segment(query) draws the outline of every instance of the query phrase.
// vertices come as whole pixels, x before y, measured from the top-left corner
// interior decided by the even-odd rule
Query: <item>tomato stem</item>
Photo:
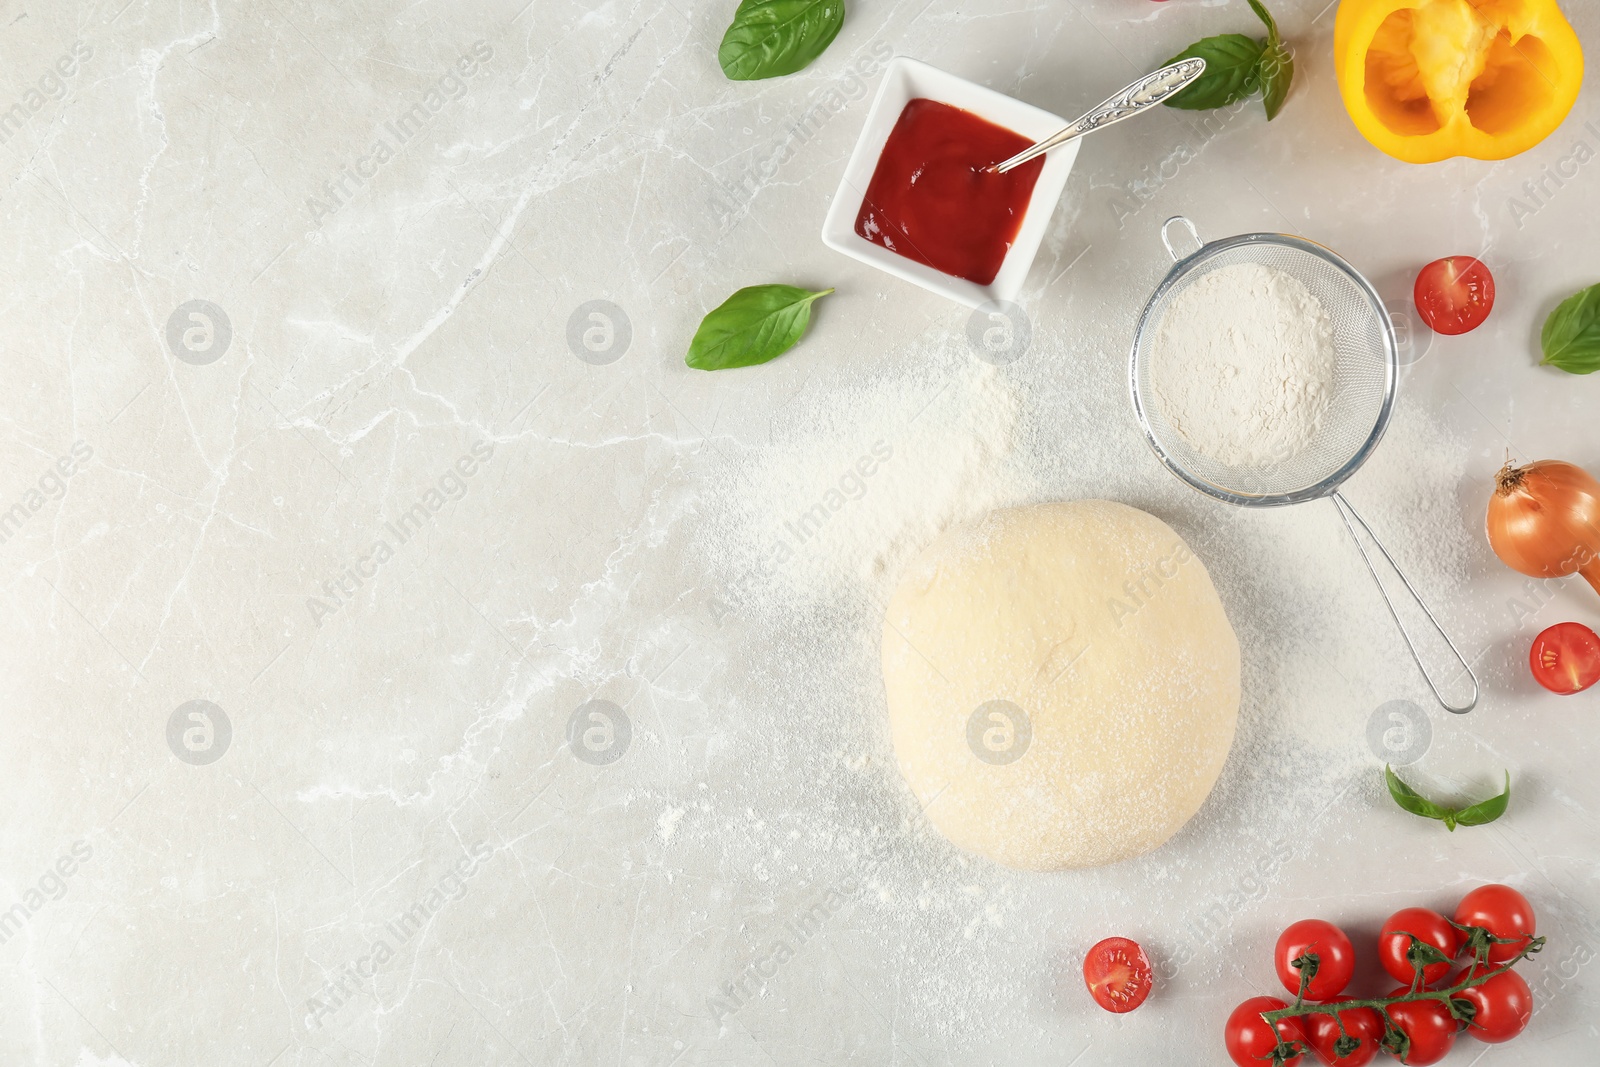
[[[1303,1004],[1310,985],[1318,970],[1320,958],[1316,952],[1306,952],[1292,961],[1290,965],[1299,971],[1299,987],[1296,997],[1294,1006],[1297,1007]]]
[[[1420,988],[1421,968],[1413,959],[1416,974],[1412,988],[1402,995],[1388,998],[1352,999],[1326,1003],[1305,1003],[1303,998],[1311,978],[1302,970],[1300,992],[1294,1004],[1284,1008],[1261,1013],[1261,1018],[1277,1033],[1277,1023],[1284,1019],[1316,1014],[1331,1014],[1339,1026],[1341,1034],[1346,1036],[1340,1013],[1361,1008],[1369,1008],[1379,1013],[1388,1031],[1398,1031],[1387,1011],[1396,1004],[1429,1000],[1440,1001],[1453,1018],[1460,1018],[1451,1004],[1452,997],[1466,990],[1482,985],[1543,948],[1547,938],[1540,936],[1531,938],[1516,956],[1498,965],[1478,970],[1478,965],[1487,964],[1487,945],[1520,942],[1521,938],[1506,939],[1497,937],[1484,928],[1452,924],[1465,931],[1481,931],[1481,947],[1473,952],[1474,966],[1468,969],[1466,978],[1446,989],[1430,990]],[[1299,1042],[1284,1042],[1281,1037],[1275,1055],[1287,1060],[1286,1051]]]

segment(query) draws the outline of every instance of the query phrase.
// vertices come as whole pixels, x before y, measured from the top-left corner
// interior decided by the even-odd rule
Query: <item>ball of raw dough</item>
[[[1214,785],[1232,743],[1241,693],[1238,643],[1203,564],[1171,528],[1145,512],[1114,502],[1089,500],[1002,510],[940,536],[913,564],[890,601],[884,626],[882,656],[894,750],[901,770],[933,825],[955,844],[1009,866],[1040,870],[1097,866],[1141,855],[1163,844],[1194,815]]]

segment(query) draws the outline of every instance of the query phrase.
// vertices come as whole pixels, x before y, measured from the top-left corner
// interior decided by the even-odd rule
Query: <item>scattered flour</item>
[[[717,593],[758,614],[795,602],[846,609],[816,611],[834,639],[818,642],[783,618],[783,637],[748,648],[738,677],[696,693],[721,741],[706,766],[712,789],[677,823],[681,792],[663,789],[638,815],[640,835],[660,842],[667,822],[676,869],[720,872],[710,907],[731,915],[705,943],[704,979],[683,1009],[714,1018],[729,983],[746,992],[726,1029],[794,1033],[839,957],[849,967],[894,974],[918,1038],[960,1060],[973,1034],[1019,1034],[1036,1041],[1041,1023],[1106,1042],[1122,1040],[1082,998],[1081,953],[1110,927],[1146,923],[1168,997],[1199,998],[1240,987],[1236,960],[1268,944],[1308,886],[1358,892],[1363,851],[1371,819],[1388,815],[1373,786],[1367,724],[1375,707],[1398,696],[1424,701],[1419,678],[1331,504],[1245,512],[1200,497],[1148,465],[1123,484],[1125,460],[1105,428],[1132,421],[1122,394],[1087,397],[1081,417],[1046,420],[1047,435],[1025,417],[1049,406],[1030,378],[1091,379],[1098,353],[1065,351],[1001,376],[988,367],[942,362],[935,345],[924,345],[913,367],[901,362],[846,390],[816,385],[774,419],[764,443],[716,442],[722,465],[701,483],[692,542]],[[907,561],[943,526],[997,506],[1100,493],[1153,510],[1187,535],[1224,595],[1244,649],[1247,690],[1234,751],[1203,813],[1168,846],[1115,867],[1045,876],[1010,871],[953,848],[921,816],[895,767],[887,736],[877,645],[881,617],[858,591],[892,587]],[[1350,485],[1350,496],[1430,596],[1453,591],[1471,564],[1482,521],[1475,488],[1464,521],[1457,495],[1468,451],[1423,401],[1399,405],[1388,438]],[[881,440],[891,453],[858,472],[855,464]],[[795,954],[773,972],[772,945],[781,939]],[[796,519],[822,502],[803,538]]]
[[[1155,337],[1151,380],[1156,399],[1167,419],[1196,450],[1224,465],[1250,467],[1287,460],[1303,450],[1316,432],[1331,399],[1336,358],[1331,321],[1325,309],[1300,281],[1283,272],[1251,262],[1218,268],[1187,286],[1172,300]]]
[[[720,594],[734,605],[822,604],[847,597],[864,586],[887,592],[894,571],[950,524],[1018,500],[1030,487],[1005,461],[1012,447],[1020,403],[999,370],[964,357],[927,363],[909,375],[884,375],[855,388],[809,396],[789,410],[770,442],[736,455],[726,477],[717,480],[706,506],[711,534],[702,545],[722,586]]]
[[[659,815],[656,825],[656,836],[664,844],[670,844],[679,824],[687,809],[680,806],[667,805]]]

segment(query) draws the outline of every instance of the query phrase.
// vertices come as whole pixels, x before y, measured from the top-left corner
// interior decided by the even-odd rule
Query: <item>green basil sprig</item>
[[[1251,7],[1268,28],[1268,34],[1258,66],[1258,79],[1268,120],[1274,119],[1282,109],[1290,89],[1294,72],[1294,61],[1292,55],[1282,40],[1274,19],[1258,0],[1248,0]]]
[[[1588,374],[1600,369],[1600,283],[1574,295],[1561,303],[1547,319],[1542,329],[1541,344],[1544,355],[1543,363],[1574,374]]]
[[[741,0],[718,50],[718,60],[726,76],[732,80],[756,80],[795,73],[808,65],[832,43],[842,26],[845,13],[843,0]]]
[[[835,290],[810,291],[787,285],[770,284],[739,289],[721,305],[707,314],[695,334],[686,357],[687,365],[696,369],[711,370],[757,365],[771,360],[789,349],[802,337],[809,323],[812,303]]]
[[[1265,43],[1241,34],[1226,34],[1202,39],[1167,61],[1167,65],[1187,58],[1203,58],[1207,63],[1205,72],[1188,87],[1175,94],[1166,101],[1166,106],[1189,110],[1207,110],[1229,105],[1252,94],[1257,89],[1257,72],[1265,47]]]
[[[1166,101],[1166,106],[1190,110],[1206,110],[1228,106],[1261,90],[1269,122],[1281,111],[1291,86],[1294,72],[1294,61],[1271,15],[1258,0],[1248,0],[1252,8],[1268,29],[1267,38],[1257,39],[1241,34],[1227,34],[1204,38],[1167,61],[1167,65],[1185,58],[1206,59],[1207,69],[1196,81]]]
[[[1458,825],[1465,826],[1481,825],[1495,821],[1506,811],[1510,794],[1509,771],[1505,776],[1505,790],[1500,795],[1464,808],[1457,809],[1437,804],[1423,797],[1405,783],[1386,764],[1385,778],[1390,795],[1401,808],[1415,815],[1441,821],[1451,833]]]

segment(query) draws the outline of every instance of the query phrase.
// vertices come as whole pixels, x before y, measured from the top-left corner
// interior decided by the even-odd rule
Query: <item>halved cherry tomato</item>
[[[1241,1003],[1230,1015],[1225,1025],[1225,1045],[1234,1063],[1240,1067],[1265,1067],[1276,1063],[1272,1055],[1281,1042],[1286,1045],[1304,1043],[1304,1034],[1295,1017],[1279,1020],[1274,1029],[1261,1017],[1263,1012],[1287,1008],[1286,1002],[1276,997],[1258,996]],[[1303,1055],[1297,1051],[1280,1062],[1298,1065],[1306,1063]]]
[[[1475,1009],[1474,1017],[1466,1032],[1478,1040],[1487,1043],[1501,1043],[1519,1035],[1529,1023],[1533,1010],[1532,993],[1525,980],[1514,970],[1491,967],[1487,969],[1498,972],[1481,985],[1473,987],[1456,994],[1454,999],[1468,1000]],[[1482,974],[1485,969],[1475,964],[1462,978],[1469,978]]]
[[[1316,1001],[1328,1000],[1341,993],[1353,975],[1355,963],[1354,949],[1349,939],[1337,926],[1322,920],[1309,919],[1292,923],[1279,937],[1274,952],[1275,969],[1284,987],[1298,996],[1301,986],[1301,971],[1293,962],[1310,952],[1317,956],[1316,971],[1305,992],[1305,999]]]
[[[1381,1046],[1384,1028],[1381,1018],[1374,1009],[1362,1007],[1339,1011],[1337,1021],[1332,1013],[1307,1015],[1300,1018],[1306,1040],[1322,1062],[1330,1067],[1363,1067],[1375,1058]],[[1335,1046],[1344,1038],[1358,1042],[1346,1055],[1340,1057]],[[1336,997],[1328,1005],[1332,1007],[1351,999],[1347,997]],[[1341,1034],[1340,1021],[1345,1029]]]
[[[1489,269],[1473,256],[1452,256],[1429,263],[1419,274],[1414,289],[1414,299],[1421,317],[1437,333],[1447,335],[1463,334],[1481,325],[1489,315],[1495,300],[1495,284]]]
[[[1408,1067],[1423,1067],[1439,1062],[1451,1051],[1459,1025],[1443,1003],[1437,1000],[1423,1000],[1399,1003],[1389,1006],[1386,1011],[1394,1024],[1408,1040],[1408,1047],[1401,1059]],[[1410,993],[1407,986],[1389,992],[1388,997],[1401,997]]]
[[[1127,938],[1112,937],[1100,941],[1089,950],[1083,965],[1085,982],[1096,1003],[1107,1011],[1120,1014],[1132,1011],[1145,1001],[1153,986],[1153,967],[1139,944]]]
[[[1502,963],[1519,955],[1535,932],[1535,916],[1531,905],[1521,893],[1505,885],[1491,884],[1475,888],[1463,898],[1455,911],[1454,920],[1458,925],[1482,927],[1497,938],[1515,939],[1515,943],[1491,944],[1487,958],[1490,963]]]
[[[1587,626],[1574,622],[1562,622],[1547,628],[1536,637],[1530,650],[1530,667],[1536,681],[1547,689],[1561,695],[1572,695],[1586,690],[1600,680],[1600,635]]]
[[[1395,912],[1382,926],[1378,940],[1380,964],[1393,979],[1409,984],[1414,980],[1415,968],[1409,954],[1414,941],[1405,934],[1413,935],[1419,940],[1438,949],[1453,961],[1461,945],[1461,935],[1442,914],[1425,908],[1411,907]],[[1423,985],[1432,986],[1450,972],[1453,962],[1429,963],[1423,970]]]

